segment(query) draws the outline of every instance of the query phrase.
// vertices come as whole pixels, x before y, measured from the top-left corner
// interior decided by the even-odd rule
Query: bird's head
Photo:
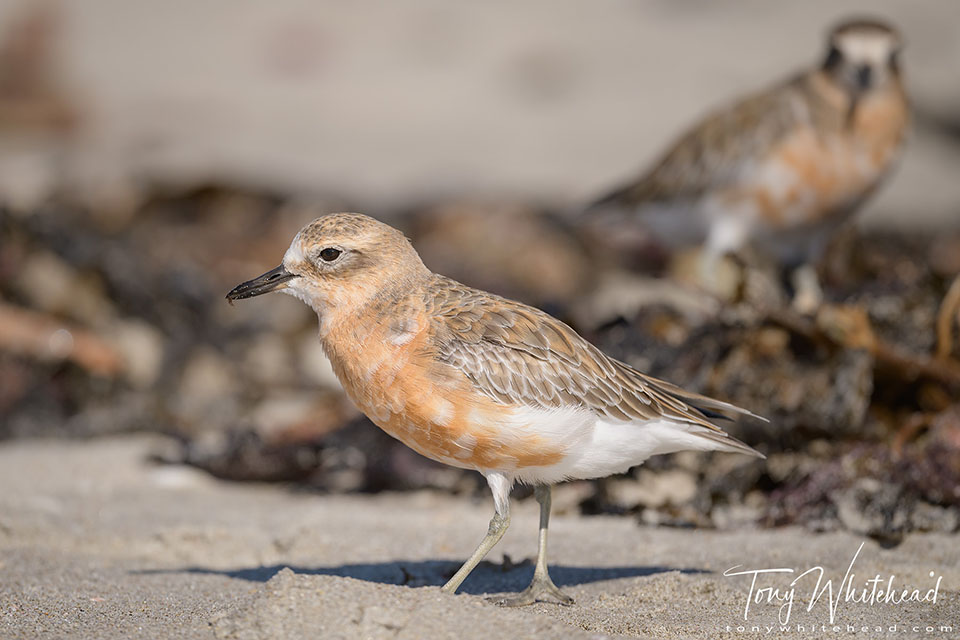
[[[413,286],[417,281],[430,275],[407,238],[399,231],[368,216],[354,213],[336,213],[315,219],[297,233],[279,266],[234,288],[226,295],[229,301],[249,298],[273,291],[282,291],[301,299],[321,315],[343,309],[357,309],[389,292]]]
[[[828,41],[828,52],[823,64],[823,70],[831,76],[833,80],[852,94],[862,94],[885,86],[899,74],[898,59],[903,43],[901,36],[893,27],[879,20],[858,19],[843,22],[831,30]]]

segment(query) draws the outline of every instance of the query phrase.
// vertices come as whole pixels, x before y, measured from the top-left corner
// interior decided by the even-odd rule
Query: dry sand
[[[813,535],[798,529],[726,532],[643,527],[629,518],[556,516],[551,541],[552,576],[578,601],[572,608],[541,604],[522,609],[504,609],[488,602],[485,595],[524,587],[533,569],[502,562],[505,554],[518,562],[534,553],[536,506],[531,500],[515,503],[513,526],[492,556],[465,584],[461,595],[447,596],[437,588],[471,550],[485,529],[491,505],[432,493],[367,496],[322,496],[278,487],[222,483],[189,468],[153,466],[145,459],[162,441],[148,435],[75,443],[59,441],[13,442],[0,449],[0,638],[292,638],[361,637],[378,638],[601,637],[758,637],[748,626],[775,623],[777,610],[771,605],[753,605],[746,633],[738,633],[750,580],[722,575],[730,566],[807,568],[821,564],[838,583],[862,539],[849,534]],[[930,570],[943,577],[936,603],[905,606],[840,603],[836,621],[839,625],[900,626],[880,637],[956,637],[956,632],[924,632],[923,626],[949,624],[960,630],[960,547],[957,536],[915,534],[895,549],[884,550],[868,540],[854,568],[858,576],[896,575],[895,584],[931,588]],[[828,624],[825,602],[807,614],[801,601],[813,585],[807,581],[790,622]],[[855,637],[878,637],[878,633],[857,631]],[[769,581],[783,587],[788,579]]]

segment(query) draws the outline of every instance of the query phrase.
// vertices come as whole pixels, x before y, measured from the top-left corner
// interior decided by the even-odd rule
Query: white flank
[[[543,439],[544,447],[562,447],[566,454],[560,462],[550,466],[505,470],[519,480],[528,483],[554,483],[569,479],[585,479],[601,477],[623,472],[642,463],[651,456],[685,450],[737,450],[732,446],[726,449],[722,442],[707,438],[700,434],[714,433],[701,426],[664,419],[645,421],[621,422],[599,418],[591,411],[583,409],[554,410],[527,408],[515,414],[514,420],[519,424],[508,431],[519,436],[536,435]]]

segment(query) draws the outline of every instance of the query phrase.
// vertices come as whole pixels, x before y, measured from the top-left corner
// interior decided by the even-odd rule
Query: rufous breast
[[[348,396],[376,425],[422,455],[449,465],[468,469],[512,471],[528,467],[551,466],[565,457],[565,445],[547,439],[523,422],[524,407],[505,405],[479,392],[462,372],[436,358],[430,319],[421,310],[403,304],[388,316],[351,318],[332,325],[321,340],[336,373]]]
[[[899,88],[867,95],[856,104],[852,118],[848,121],[842,109],[837,109],[835,126],[816,126],[824,123],[812,122],[799,127],[771,149],[770,153],[751,170],[748,178],[720,196],[731,204],[746,204],[770,228],[784,228],[819,223],[827,218],[847,213],[877,188],[892,167],[902,145],[908,121],[908,111],[905,97]]]

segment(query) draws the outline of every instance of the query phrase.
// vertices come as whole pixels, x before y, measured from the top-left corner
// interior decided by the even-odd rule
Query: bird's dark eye
[[[341,250],[334,248],[324,248],[319,254],[322,260],[329,262],[336,260],[341,254]]]
[[[842,54],[839,48],[833,45],[831,45],[823,65],[824,69],[833,69],[842,61]]]
[[[899,70],[899,55],[900,53],[898,49],[890,53],[888,64],[890,68],[895,70]]]

